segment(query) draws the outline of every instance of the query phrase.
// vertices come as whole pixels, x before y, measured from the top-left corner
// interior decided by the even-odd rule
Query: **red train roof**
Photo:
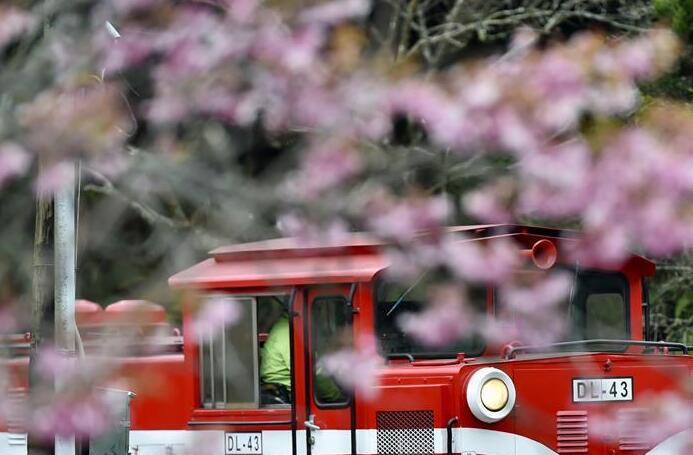
[[[310,243],[294,238],[280,238],[221,247],[211,251],[210,258],[171,277],[168,282],[172,287],[221,288],[256,287],[330,283],[342,283],[370,281],[376,273],[389,266],[388,260],[381,252],[383,241],[363,233],[354,233],[347,239],[337,244]],[[487,225],[456,226],[446,229],[452,233],[462,233],[473,240],[487,239],[505,236],[536,238],[541,237],[569,239],[577,239],[577,231],[570,231],[532,226],[500,225]],[[637,257],[636,261],[647,270],[654,269],[654,265],[646,259]]]

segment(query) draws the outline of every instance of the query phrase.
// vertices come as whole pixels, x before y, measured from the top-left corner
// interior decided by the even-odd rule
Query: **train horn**
[[[531,259],[535,266],[543,270],[549,269],[556,263],[557,257],[557,249],[553,242],[545,238],[534,243],[534,245],[529,249],[521,250],[521,253],[525,256]]]

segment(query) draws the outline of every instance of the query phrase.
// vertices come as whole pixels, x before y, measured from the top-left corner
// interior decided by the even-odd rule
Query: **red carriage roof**
[[[387,257],[382,254],[383,241],[363,233],[355,233],[339,243],[310,243],[294,238],[280,238],[220,247],[210,252],[210,258],[171,277],[168,284],[175,287],[224,288],[254,287],[359,282],[370,281],[374,275],[390,265]],[[449,227],[447,232],[464,234],[466,240],[478,240],[502,237],[513,237],[519,239],[555,238],[564,240],[577,239],[578,232],[540,227],[516,225],[474,225]],[[654,271],[654,264],[644,258],[635,256],[630,260],[636,262],[639,267],[643,267],[644,274],[649,275]]]

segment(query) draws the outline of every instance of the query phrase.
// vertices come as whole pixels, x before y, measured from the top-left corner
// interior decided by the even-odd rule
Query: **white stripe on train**
[[[154,430],[150,431],[132,430],[130,434],[130,450],[132,455],[221,455],[225,454],[224,439],[224,431]],[[554,451],[537,442],[522,436],[498,431],[469,428],[456,428],[453,432],[453,452],[467,455],[558,455]],[[315,440],[315,445],[312,451],[312,455],[350,455],[350,432],[346,430],[320,430],[313,433]],[[291,432],[287,430],[262,431],[263,443],[263,455],[291,455]],[[673,435],[649,451],[646,455],[667,455],[684,454],[687,446],[693,439],[693,429],[688,429]],[[0,454],[5,455],[27,455],[26,434],[0,432]],[[377,430],[357,430],[357,454],[377,454]],[[435,429],[434,438],[434,453],[446,453],[446,429]],[[299,455],[306,453],[305,431],[300,429],[297,433],[297,447]]]

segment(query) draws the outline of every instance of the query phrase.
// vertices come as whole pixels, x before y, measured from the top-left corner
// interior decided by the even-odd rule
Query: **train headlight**
[[[481,388],[480,396],[482,404],[489,410],[495,412],[500,410],[507,404],[509,395],[508,388],[502,380],[495,378],[493,378],[486,381]]]
[[[472,374],[468,383],[466,393],[468,406],[475,417],[484,422],[489,423],[493,423],[499,421],[507,416],[513,408],[515,403],[515,387],[510,377],[504,372],[496,368],[486,367],[478,370]]]

